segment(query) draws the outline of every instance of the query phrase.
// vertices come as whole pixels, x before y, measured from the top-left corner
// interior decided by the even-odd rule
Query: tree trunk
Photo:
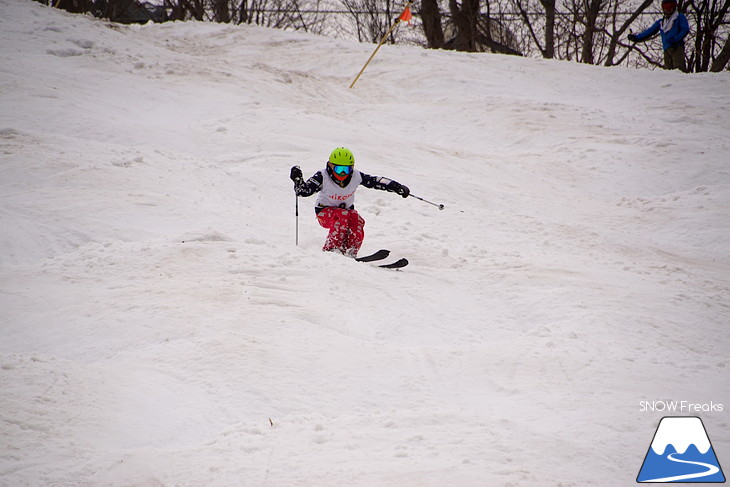
[[[460,7],[456,0],[449,0],[450,10],[456,31],[456,36],[453,43],[452,48],[458,51],[475,52],[477,45],[477,24],[479,12],[479,6],[480,0],[463,0]]]
[[[719,72],[723,70],[730,60],[730,37],[726,39],[724,46],[711,65],[710,70],[712,72]]]
[[[597,29],[596,22],[601,8],[602,0],[590,0],[585,13],[585,29],[583,37],[582,56],[582,62],[588,64],[594,64],[594,36]]]
[[[555,0],[539,0],[545,10],[546,19],[545,20],[545,46],[542,54],[544,58],[551,59],[555,57],[555,21],[556,17]]]
[[[228,0],[213,0],[214,18],[216,22],[224,23],[228,23],[231,21],[230,12],[228,6]]]
[[[442,25],[441,14],[437,0],[422,0],[420,14],[428,48],[440,49],[444,47],[445,40]]]

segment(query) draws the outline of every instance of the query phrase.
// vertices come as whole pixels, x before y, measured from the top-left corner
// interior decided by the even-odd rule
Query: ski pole
[[[296,220],[295,229],[295,245],[298,246],[298,229],[299,225],[298,224],[299,220],[298,203],[298,195],[295,194],[295,216]]]
[[[413,194],[409,194],[409,196],[413,197],[419,200],[437,207],[440,209],[438,210],[442,210],[445,208],[443,204],[437,204],[420,197]]]

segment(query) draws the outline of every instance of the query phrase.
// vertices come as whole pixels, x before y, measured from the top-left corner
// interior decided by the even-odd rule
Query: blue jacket
[[[689,31],[689,25],[686,17],[683,13],[678,13],[678,16],[669,32],[664,32],[661,28],[662,19],[657,20],[654,24],[647,29],[636,35],[636,41],[639,42],[643,41],[649,38],[659,32],[661,36],[663,48],[665,51],[681,42],[688,33]]]

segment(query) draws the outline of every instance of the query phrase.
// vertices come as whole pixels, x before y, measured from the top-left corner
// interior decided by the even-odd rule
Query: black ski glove
[[[636,39],[636,35],[634,34],[629,34],[627,37],[629,41],[633,43],[637,42]]]
[[[293,166],[291,169],[290,175],[290,179],[294,182],[296,183],[300,183],[303,179],[303,175],[301,169],[297,166]]]
[[[387,187],[387,191],[394,192],[400,195],[404,198],[408,197],[410,193],[409,188],[395,181],[391,180]]]

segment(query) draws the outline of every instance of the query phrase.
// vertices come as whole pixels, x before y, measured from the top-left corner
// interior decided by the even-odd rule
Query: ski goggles
[[[353,166],[345,165],[334,165],[333,164],[332,169],[336,174],[341,175],[349,175],[353,170]]]

